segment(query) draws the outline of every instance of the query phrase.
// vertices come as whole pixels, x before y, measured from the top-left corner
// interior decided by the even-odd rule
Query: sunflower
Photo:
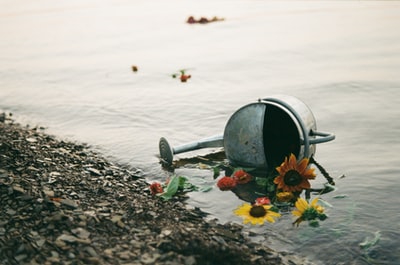
[[[295,204],[296,210],[292,211],[292,214],[298,217],[293,224],[297,224],[297,226],[303,221],[313,221],[317,219],[321,220],[325,220],[327,217],[322,206],[317,204],[319,199],[320,198],[316,197],[312,201],[310,205],[306,200],[302,198],[298,198],[298,199]]]
[[[266,221],[271,222],[269,223],[274,223],[275,221],[274,217],[278,217],[282,216],[278,213],[271,210],[269,210],[273,207],[270,205],[251,205],[247,203],[245,203],[234,211],[235,215],[242,216],[244,224],[250,223],[253,225],[259,224],[262,225]]]
[[[298,164],[294,154],[291,154],[289,158],[287,156],[284,161],[280,166],[275,169],[279,172],[279,176],[274,179],[274,183],[278,185],[278,189],[289,192],[301,191],[304,189],[309,189],[310,187],[309,179],[315,179],[316,175],[313,168],[308,168],[308,164],[309,160],[308,158],[303,158]]]

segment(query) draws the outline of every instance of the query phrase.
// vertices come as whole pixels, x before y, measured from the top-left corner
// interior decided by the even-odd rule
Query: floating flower
[[[252,176],[250,174],[245,171],[241,169],[234,171],[233,177],[237,182],[239,184],[245,184],[251,181],[252,180]]]
[[[278,185],[278,189],[285,191],[291,192],[296,191],[301,191],[304,189],[309,189],[310,187],[309,179],[315,179],[316,175],[313,168],[308,168],[308,162],[309,162],[308,158],[304,158],[298,163],[297,163],[295,155],[291,154],[289,158],[287,156],[284,161],[280,166],[275,169],[279,172],[279,176],[274,179],[274,183]]]
[[[193,18],[195,17],[192,16],[188,17],[187,22],[187,23],[192,24],[197,23],[197,21]]]
[[[270,205],[271,203],[270,199],[267,197],[260,197],[255,200],[255,205]]]
[[[192,77],[191,76],[191,75],[181,74],[180,78],[181,82],[185,82]]]
[[[251,205],[247,203],[245,203],[234,211],[235,214],[242,217],[243,219],[244,224],[250,223],[253,225],[259,224],[262,225],[266,221],[272,223],[276,222],[274,218],[282,216],[280,214],[269,209],[273,207],[269,205]]]
[[[303,221],[313,221],[317,219],[321,220],[325,220],[327,217],[322,206],[317,204],[319,199],[320,198],[316,197],[312,201],[310,205],[306,200],[302,198],[298,198],[298,199],[295,204],[296,210],[292,211],[292,214],[298,217],[293,224],[297,224],[297,226]],[[317,225],[319,224],[314,222],[313,225]]]
[[[220,190],[225,191],[233,189],[237,184],[236,180],[228,176],[223,176],[217,183],[217,185]]]
[[[200,19],[196,20],[193,16],[189,16],[186,22],[190,24],[200,23],[201,24],[205,24],[211,22],[222,21],[225,19],[223,18],[219,18],[215,16],[211,19],[209,19],[205,17],[201,17]]]
[[[289,202],[293,200],[294,198],[294,194],[291,192],[279,192],[276,194],[276,198],[278,202]]]
[[[160,193],[164,192],[163,191],[163,188],[161,184],[162,183],[157,182],[153,182],[150,186],[150,190],[153,195]]]

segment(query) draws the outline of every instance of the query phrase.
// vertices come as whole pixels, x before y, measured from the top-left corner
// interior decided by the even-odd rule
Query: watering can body
[[[172,163],[173,155],[184,152],[209,147],[223,147],[227,158],[232,166],[239,167],[252,168],[257,170],[266,171],[279,165],[284,159],[284,157],[292,153],[299,159],[312,157],[316,150],[315,144],[333,140],[336,137],[331,133],[325,133],[317,131],[315,118],[308,106],[298,99],[292,96],[284,95],[275,95],[277,96],[268,97],[246,105],[237,110],[229,119],[225,127],[223,135],[218,135],[172,148],[165,138],[161,138],[159,145],[161,159],[170,164]]]

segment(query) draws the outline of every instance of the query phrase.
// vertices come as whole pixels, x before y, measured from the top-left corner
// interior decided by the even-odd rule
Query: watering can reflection
[[[315,154],[316,149],[315,144],[327,142],[335,139],[335,135],[331,133],[317,131],[315,118],[308,106],[298,99],[292,96],[284,95],[275,95],[277,96],[268,97],[246,105],[237,110],[230,118],[225,127],[223,135],[218,135],[174,147],[171,147],[167,140],[162,137],[159,142],[160,159],[171,166],[173,159],[172,155],[204,148],[217,147],[223,147],[227,158],[232,166],[248,168],[264,171],[278,166],[283,162],[285,157],[292,153],[299,159],[308,158]]]

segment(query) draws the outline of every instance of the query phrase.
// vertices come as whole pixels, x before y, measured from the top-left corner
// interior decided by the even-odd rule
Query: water
[[[86,142],[116,160],[142,169],[148,179],[163,179],[166,175],[158,163],[158,139],[165,136],[173,146],[222,133],[227,120],[238,108],[259,98],[275,94],[290,94],[303,100],[314,112],[319,130],[335,132],[336,140],[317,146],[316,159],[335,177],[345,174],[345,178],[336,180],[338,191],[323,196],[333,207],[328,210],[329,218],[318,228],[310,228],[305,225],[293,229],[291,217],[281,218],[278,223],[250,229],[260,234],[255,239],[276,249],[296,252],[320,264],[397,264],[400,260],[399,228],[400,215],[397,206],[400,142],[398,138],[400,105],[400,3],[388,1],[303,1],[160,1],[54,1],[44,0],[29,2],[2,0],[0,6],[0,109],[15,113],[20,121],[46,126],[48,132],[72,140]],[[222,222],[241,221],[230,212],[241,203],[234,194],[213,189],[208,194],[193,192],[189,200],[191,205],[200,207]],[[214,185],[210,171],[182,167],[177,173],[187,175],[195,184]],[[202,25],[189,25],[184,22],[190,16],[224,17],[225,21]],[[193,76],[186,84],[170,77],[182,68]],[[380,235],[380,240],[370,248],[362,249],[359,244]],[[139,67],[137,74],[131,71],[132,64]]]

